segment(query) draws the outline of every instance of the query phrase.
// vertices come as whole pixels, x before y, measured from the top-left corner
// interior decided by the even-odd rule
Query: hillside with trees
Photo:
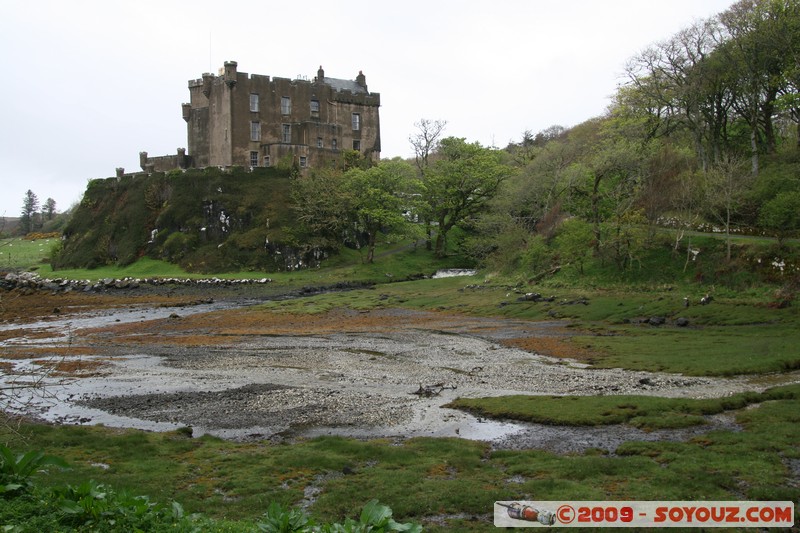
[[[735,271],[768,268],[773,257],[786,265],[778,272],[797,271],[796,253],[781,247],[800,230],[799,62],[800,56],[800,4],[795,1],[745,1],[709,20],[700,21],[631,58],[626,69],[626,76],[606,114],[569,129],[554,126],[535,134],[527,131],[520,142],[511,144],[504,150],[507,160],[519,171],[511,175],[489,211],[472,221],[471,237],[465,241],[466,251],[487,265],[509,270],[521,268],[533,275],[570,264],[582,271],[587,261],[613,267],[622,278],[638,268],[646,257],[669,247],[683,267],[686,258],[702,272],[685,269],[700,278],[721,279]],[[764,250],[764,257],[773,256],[759,264],[743,264],[745,251],[736,247],[732,236],[738,234],[775,237],[777,244]],[[718,233],[725,237],[722,250],[693,245],[693,231]]]
[[[553,126],[496,150],[445,134],[446,121],[421,119],[409,139],[416,158],[385,160],[373,165],[354,152],[346,155],[342,168],[312,169],[304,174],[290,164],[281,169],[210,169],[90,182],[83,201],[65,232],[64,248],[56,257],[54,267],[128,264],[144,254],[174,262],[189,270],[212,272],[241,269],[284,270],[313,265],[344,247],[361,249],[364,262],[374,262],[376,245],[390,241],[424,242],[436,257],[458,253],[480,266],[534,280],[562,270],[582,274],[595,267],[624,280],[643,276],[642,269],[654,263],[664,270],[663,276],[718,282],[746,279],[742,271],[775,278],[773,261],[784,266],[777,270],[778,277],[797,272],[797,252],[786,247],[800,232],[800,7],[798,0],[742,0],[718,16],[698,22],[629,58],[624,79],[606,113],[571,128]],[[763,238],[757,253],[734,238],[737,234]],[[697,233],[717,233],[722,239],[706,240]]]

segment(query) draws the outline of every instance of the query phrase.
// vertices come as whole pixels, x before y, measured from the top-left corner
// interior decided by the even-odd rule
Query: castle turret
[[[183,119],[187,122],[189,122],[190,118],[191,108],[191,104],[189,103],[183,103],[182,106],[182,113]]]
[[[143,171],[146,170],[146,169],[148,154],[146,151],[141,151],[139,154],[140,167],[141,167]]]
[[[211,92],[213,81],[215,77],[212,73],[202,73],[202,84],[203,88],[202,91],[204,95],[208,98]]]
[[[232,88],[236,84],[237,78],[237,69],[238,63],[235,61],[226,61],[224,64],[224,80],[227,85]]]

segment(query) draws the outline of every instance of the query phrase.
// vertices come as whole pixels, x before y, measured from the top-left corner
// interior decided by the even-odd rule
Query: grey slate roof
[[[326,77],[323,78],[324,83],[328,84],[336,90],[347,90],[353,93],[367,93],[366,89],[353,80],[348,80]]]

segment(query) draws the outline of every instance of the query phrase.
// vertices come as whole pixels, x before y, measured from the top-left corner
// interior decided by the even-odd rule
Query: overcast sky
[[[116,166],[137,172],[139,151],[155,155],[171,154],[188,143],[180,104],[189,100],[187,81],[207,72],[216,73],[226,60],[237,60],[239,71],[280,77],[315,76],[320,64],[328,77],[352,79],[363,70],[370,90],[381,93],[382,157],[412,156],[408,138],[420,118],[447,120],[446,134],[500,147],[519,139],[525,130],[538,131],[556,123],[568,127],[602,114],[620,82],[625,61],[648,45],[667,38],[697,20],[707,18],[727,9],[733,0],[406,0],[402,2],[306,0],[302,2],[176,0],[0,0],[0,61],[5,80],[0,85],[2,116],[0,123],[0,216],[18,217],[25,192],[31,188],[41,200],[55,198],[60,212],[79,200],[89,179],[114,176]]]

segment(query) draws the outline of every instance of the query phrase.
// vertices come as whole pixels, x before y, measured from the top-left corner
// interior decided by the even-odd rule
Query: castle
[[[337,166],[344,150],[355,150],[376,161],[380,158],[380,127],[379,116],[380,94],[368,92],[365,76],[360,72],[354,81],[327,77],[321,66],[313,81],[274,77],[238,72],[236,61],[227,61],[217,76],[206,72],[200,79],[189,81],[190,102],[182,104],[183,117],[187,124],[188,151],[180,147],[175,155],[151,157],[145,152],[140,152],[140,164],[144,172],[160,172],[174,169],[239,166],[248,167],[271,166],[287,159],[301,168]],[[118,168],[117,175],[124,175],[124,169]]]

